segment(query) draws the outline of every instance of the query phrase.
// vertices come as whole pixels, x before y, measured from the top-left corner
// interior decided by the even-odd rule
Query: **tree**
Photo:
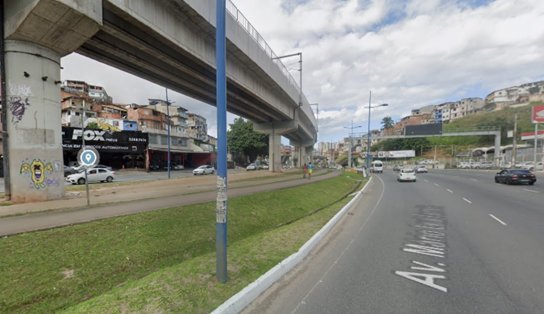
[[[381,123],[382,123],[384,129],[389,129],[394,127],[394,122],[392,118],[388,116],[383,118]]]
[[[230,124],[230,129],[227,133],[227,145],[230,152],[234,156],[236,161],[243,163],[246,161],[244,157],[249,157],[250,161],[255,161],[258,155],[268,155],[268,137],[267,135],[255,132],[253,128],[253,123],[242,118],[235,119],[233,124]]]

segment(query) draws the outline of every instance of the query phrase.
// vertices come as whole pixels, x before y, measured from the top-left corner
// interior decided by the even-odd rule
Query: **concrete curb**
[[[232,313],[238,313],[246,307],[262,293],[283,276],[290,271],[302,261],[317,245],[328,233],[335,225],[348,211],[352,206],[358,200],[369,185],[372,180],[372,176],[370,179],[351,201],[347,204],[324,226],[295,253],[286,258],[263,275],[226,301],[212,312],[213,314]]]

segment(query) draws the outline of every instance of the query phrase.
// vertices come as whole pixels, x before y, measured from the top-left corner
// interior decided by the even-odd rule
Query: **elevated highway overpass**
[[[15,201],[41,200],[59,198],[64,194],[63,181],[59,86],[60,80],[60,57],[76,52],[133,74],[211,105],[215,105],[215,0],[19,0],[4,2],[4,46],[6,93],[7,113],[5,117],[5,150],[9,151],[9,165],[10,181],[6,190]],[[270,134],[271,172],[280,168],[280,136],[287,137],[300,153],[299,160],[303,160],[305,152],[311,149],[317,138],[317,123],[306,97],[300,95],[299,86],[263,39],[233,4],[229,2],[227,18],[227,111],[251,120],[259,131]],[[20,170],[22,164],[31,164],[36,160],[35,169],[22,175]]]

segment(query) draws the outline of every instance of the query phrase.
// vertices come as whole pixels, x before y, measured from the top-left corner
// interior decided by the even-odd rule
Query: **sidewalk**
[[[36,203],[18,204],[0,208],[0,214],[5,217],[0,218],[0,236],[45,229],[135,213],[185,205],[214,201],[216,197],[216,176],[202,176],[149,182],[92,190],[91,207],[86,206],[85,190],[75,198]],[[235,174],[229,178],[229,185],[228,196],[232,197],[296,186],[319,181],[337,176],[338,171],[316,176],[310,180],[304,179],[297,175],[281,175],[272,173],[256,172]],[[25,213],[31,214],[13,216],[13,215]]]

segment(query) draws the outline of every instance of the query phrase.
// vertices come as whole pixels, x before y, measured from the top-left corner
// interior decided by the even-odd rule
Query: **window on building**
[[[149,143],[152,144],[158,144],[158,142],[157,135],[153,134],[149,134]]]

